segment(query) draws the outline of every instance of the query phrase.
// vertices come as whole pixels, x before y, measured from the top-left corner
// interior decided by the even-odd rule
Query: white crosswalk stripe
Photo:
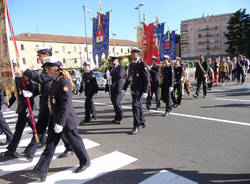
[[[21,140],[18,146],[19,150],[21,148],[24,148],[30,143],[31,139],[32,138],[26,138],[28,139]],[[5,146],[1,146],[0,149],[1,152],[7,151],[6,147],[7,147],[7,145]]]
[[[61,172],[59,172],[53,175],[51,175],[46,179],[45,183],[47,184],[51,184],[55,183],[60,184],[69,184],[67,183],[74,184],[80,184],[85,183],[97,177],[99,177],[108,173],[109,172],[113,171],[127,165],[136,161],[137,159],[120,152],[116,151],[111,153],[97,158],[91,161],[91,165],[87,170],[82,173],[72,173],[75,168],[71,168]]]
[[[140,184],[198,184],[198,183],[183,177],[166,170],[161,170],[161,171],[157,173],[145,180],[139,183]]]
[[[14,172],[25,169],[26,168],[34,166],[38,161],[42,152],[42,151],[36,153],[34,158],[32,162],[30,162],[25,159],[18,158],[10,160],[4,162],[0,162],[0,176],[2,176]],[[85,145],[86,149],[89,149],[94,147],[99,146],[99,144],[90,140],[86,139],[83,140]],[[56,159],[58,155],[64,151],[65,148],[62,144],[61,146],[57,146],[56,151],[52,160]]]

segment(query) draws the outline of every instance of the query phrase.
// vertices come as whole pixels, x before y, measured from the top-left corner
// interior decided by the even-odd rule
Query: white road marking
[[[6,110],[8,111],[3,112],[3,115],[12,114],[13,113],[17,113],[14,111]]]
[[[30,127],[26,127],[28,128],[25,128],[22,135],[32,133],[32,131]],[[4,134],[0,135],[0,139],[5,139],[6,137],[7,136],[3,133]],[[13,131],[12,130],[12,132],[13,132]]]
[[[161,171],[157,173],[145,180],[139,183],[140,184],[198,184],[198,183],[183,177],[179,175],[178,175],[166,170],[161,170]]]
[[[229,124],[233,124],[246,126],[250,126],[250,121],[249,123],[236,121],[226,120],[222,119],[214,118],[205,117],[192,115],[176,113],[171,112],[170,115],[172,115],[186,117],[198,119],[200,119],[212,121],[225,123]],[[109,105],[104,103],[94,103],[98,105],[109,106],[113,107],[113,105]],[[150,110],[150,112],[154,112],[163,114],[166,112],[162,111]],[[132,107],[126,106],[122,106],[122,108],[127,109],[132,109]],[[77,100],[72,100],[75,102],[84,103],[83,101]]]
[[[30,142],[31,138],[29,138],[21,140],[18,146],[19,150],[21,148],[25,148]],[[7,151],[7,148],[6,150],[7,145],[3,146],[1,146],[0,149],[1,152]]]
[[[25,158],[18,158],[2,162],[0,162],[0,176],[2,176],[14,172],[28,168],[34,166],[38,161],[42,152],[42,151],[36,153],[34,158],[32,162],[27,161]],[[83,139],[86,150],[94,147],[99,146],[99,144],[93,141],[87,139]],[[55,153],[52,159],[52,160],[57,158],[58,155],[62,153],[65,149],[64,145],[60,145],[62,146],[57,146],[56,149]]]
[[[101,176],[118,169],[134,162],[138,159],[135,158],[120,152],[116,151],[113,152],[97,158],[93,160],[91,160],[91,165],[86,171],[79,173],[73,173],[74,169],[77,169],[75,168],[71,168],[57,173],[52,175],[48,176],[45,182],[43,183],[50,184],[55,184],[53,183],[60,184],[82,184]]]
[[[216,100],[229,101],[235,101],[238,102],[236,101],[241,102],[250,102],[250,100],[234,99],[222,98],[215,98]]]
[[[2,116],[6,119],[7,118],[17,117],[19,115],[15,113],[16,114],[7,114]]]

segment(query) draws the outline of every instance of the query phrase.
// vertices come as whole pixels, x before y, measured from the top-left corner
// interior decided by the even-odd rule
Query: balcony
[[[184,43],[181,43],[181,45],[188,45],[190,43],[186,42],[182,42]]]
[[[189,31],[187,30],[181,30],[181,33],[189,33]]]

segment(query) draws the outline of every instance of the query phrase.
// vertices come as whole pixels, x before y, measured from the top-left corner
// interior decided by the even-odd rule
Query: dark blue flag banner
[[[108,12],[104,13],[106,14],[98,13],[98,14],[97,18],[93,18],[93,35],[92,39],[93,45],[93,59],[96,65],[97,61],[96,60],[96,54],[98,57],[98,66],[101,67],[102,65],[102,55],[105,54],[105,58],[108,59],[109,45],[109,21],[110,13]]]
[[[176,59],[175,41],[175,31],[172,31],[170,34],[170,31],[167,31],[166,34],[163,35],[161,41],[160,50],[160,54],[161,60],[162,60],[163,55],[167,55],[174,60]]]
[[[153,55],[158,58],[158,62],[159,61],[161,60],[159,59],[163,57],[161,50],[161,46],[160,48],[161,45],[160,42],[161,44],[161,39],[164,34],[164,26],[165,24],[164,23],[158,24],[160,23],[156,23],[154,26],[154,37],[153,44],[154,42],[153,49]]]

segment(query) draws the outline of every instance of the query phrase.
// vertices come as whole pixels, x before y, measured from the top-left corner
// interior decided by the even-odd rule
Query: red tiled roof
[[[26,41],[43,42],[47,42],[64,43],[80,43],[84,44],[85,42],[85,37],[71,36],[54,35],[46,34],[25,33],[24,33],[16,35],[16,40],[19,41]],[[115,45],[118,46],[136,46],[136,42],[128,40],[114,39],[115,41]],[[87,38],[87,42],[88,44],[92,44],[92,38],[88,37]],[[110,39],[110,45],[113,44],[113,39]]]

